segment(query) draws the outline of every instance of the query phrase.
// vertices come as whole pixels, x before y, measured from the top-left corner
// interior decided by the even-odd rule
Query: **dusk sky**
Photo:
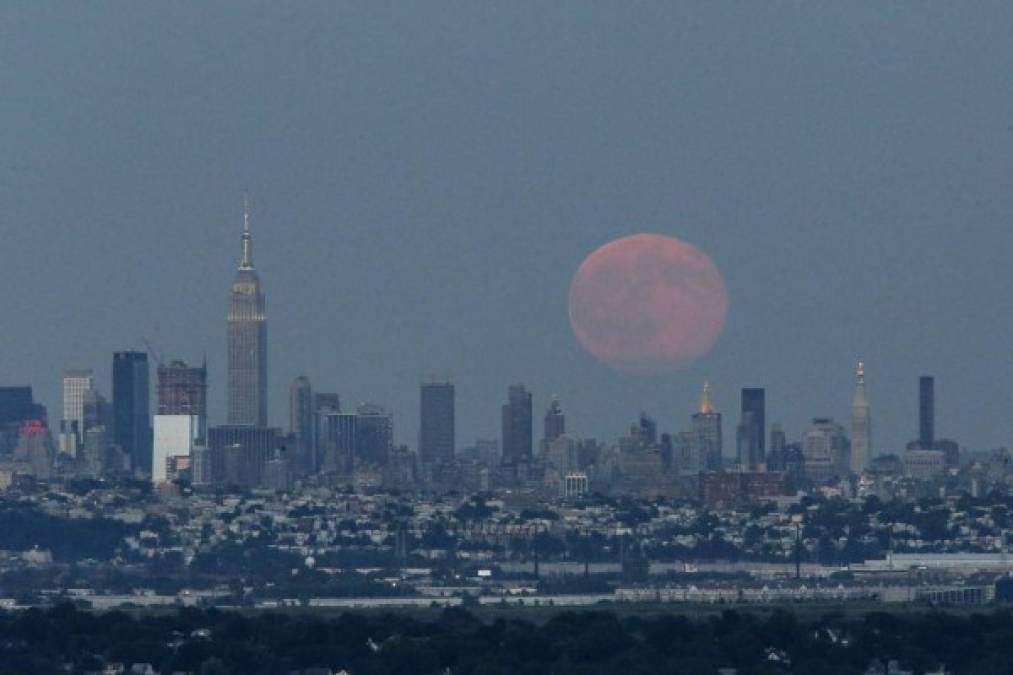
[[[31,384],[59,424],[61,368],[91,367],[108,396],[112,351],[143,348],[143,335],[167,358],[208,359],[212,424],[224,423],[225,298],[238,260],[244,189],[253,203],[254,260],[267,296],[270,422],[288,428],[288,383],[306,373],[317,390],[340,392],[345,406],[376,400],[394,410],[397,441],[416,446],[419,375],[432,370],[451,372],[457,385],[457,446],[500,434],[500,408],[510,384],[523,381],[534,393],[537,434],[549,395],[559,394],[574,434],[612,440],[644,409],[670,432],[684,428],[707,378],[725,417],[725,439],[733,439],[741,386],[767,387],[767,422],[781,421],[794,439],[812,416],[832,416],[847,425],[856,359],[866,360],[875,452],[896,451],[917,434],[917,376],[936,375],[937,433],[979,450],[1013,443],[1013,271],[1013,5],[1007,2],[670,2],[50,3],[33,0],[0,5],[0,314],[3,318],[0,385]],[[566,313],[570,280],[584,257],[611,239],[640,232],[674,235],[708,254],[724,275],[729,301],[725,330],[711,351],[684,370],[663,375],[619,373],[596,361],[575,338]]]

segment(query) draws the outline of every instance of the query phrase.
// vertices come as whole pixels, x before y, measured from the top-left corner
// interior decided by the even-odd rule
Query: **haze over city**
[[[153,344],[165,358],[208,359],[210,418],[225,419],[225,303],[237,260],[244,190],[251,194],[256,263],[269,300],[269,422],[283,427],[288,415],[288,383],[300,373],[349,402],[382,401],[394,414],[396,440],[416,445],[419,374],[449,371],[457,384],[457,445],[497,435],[507,385],[523,381],[534,394],[536,415],[558,393],[575,434],[606,439],[619,435],[642,409],[675,430],[695,408],[703,380],[711,380],[717,406],[734,420],[741,386],[765,386],[768,417],[798,436],[813,416],[848,417],[856,360],[865,359],[878,451],[898,451],[917,434],[917,376],[935,375],[938,431],[976,450],[1008,444],[1013,434],[1006,251],[1010,251],[1013,65],[1004,30],[1013,18],[1009,5],[710,4],[625,6],[564,2],[545,5],[279,5],[246,3],[99,6],[32,2],[0,7],[0,118],[2,233],[0,310],[7,319],[0,368],[7,384],[31,384],[51,411],[59,410],[62,368],[94,368],[100,388],[108,392],[111,352]],[[656,375],[613,371],[584,351],[571,329],[566,306],[571,279],[584,257],[610,240],[641,231],[678,237],[705,252],[722,272],[730,300],[727,321],[713,349],[680,371]]]

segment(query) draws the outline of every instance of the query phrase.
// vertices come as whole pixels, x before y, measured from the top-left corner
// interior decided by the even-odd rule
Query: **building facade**
[[[152,471],[152,453],[150,421],[150,407],[148,354],[141,352],[128,351],[115,353],[113,363],[113,440],[130,459],[131,471],[149,477]]]
[[[151,479],[153,483],[162,483],[168,481],[170,463],[174,457],[190,457],[200,432],[199,418],[195,415],[167,414],[159,414],[154,417],[153,432],[154,441],[153,446],[153,458]]]
[[[545,415],[544,422],[543,448],[547,448],[555,439],[566,433],[566,419],[560,405],[558,397],[553,396]]]
[[[227,417],[229,425],[267,426],[267,332],[265,299],[258,276],[252,261],[252,240],[248,207],[244,212],[241,260],[230,290],[227,315]]]
[[[765,445],[766,429],[765,406],[765,390],[761,388],[743,388],[741,392],[741,413],[738,438],[740,464],[745,468],[744,459],[748,462],[750,468],[755,468],[765,463]],[[745,457],[743,457],[743,440],[746,444]]]
[[[421,460],[425,463],[448,463],[454,459],[455,451],[455,389],[452,380],[445,376],[431,375],[423,378],[420,387],[420,411],[419,452]]]
[[[502,457],[504,463],[513,465],[530,462],[532,458],[533,428],[532,411],[532,395],[526,389],[522,383],[509,386],[508,393],[508,402],[502,406]]]
[[[157,369],[157,415],[190,416],[198,417],[197,438],[205,440],[207,432],[207,368],[205,362],[200,368],[188,366],[184,361],[176,360],[167,365],[159,365]]]
[[[63,387],[63,414],[61,428],[62,432],[75,434],[78,442],[82,439],[85,428],[84,419],[84,405],[86,396],[94,387],[94,377],[92,369],[68,369],[63,371],[62,381]]]
[[[860,474],[867,469],[871,461],[872,453],[872,435],[870,406],[866,397],[865,388],[865,372],[863,363],[859,361],[856,376],[856,385],[851,408],[851,469],[853,473]]]
[[[711,388],[709,382],[705,382],[697,412],[691,417],[692,425],[693,442],[696,446],[694,453],[702,469],[711,470],[716,470],[721,468],[723,461],[722,416],[713,403]]]

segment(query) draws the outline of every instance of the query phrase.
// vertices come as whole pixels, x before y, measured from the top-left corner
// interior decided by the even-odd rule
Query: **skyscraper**
[[[393,415],[378,403],[363,403],[357,407],[356,413],[358,418],[357,422],[355,452],[355,461],[375,465],[384,465],[393,449]]]
[[[851,408],[851,452],[850,459],[852,472],[860,474],[868,467],[871,460],[872,447],[871,442],[871,425],[870,406],[866,398],[865,389],[865,377],[864,364],[859,360],[856,376],[856,385]]]
[[[345,476],[351,475],[354,469],[354,462],[355,452],[358,441],[358,428],[359,416],[354,413],[343,413],[335,412],[324,415],[323,434],[324,454],[321,472],[338,474]]]
[[[131,458],[131,470],[150,476],[152,468],[151,433],[149,422],[150,414],[149,377],[148,360],[146,352],[115,352],[113,363],[113,420],[114,442]]]
[[[423,378],[420,387],[420,412],[419,453],[423,462],[435,463],[452,461],[455,454],[455,386],[449,377],[437,375],[430,375]]]
[[[919,444],[922,449],[932,449],[935,443],[934,391],[934,376],[920,376],[919,381]]]
[[[314,421],[314,404],[312,388],[309,378],[305,376],[297,376],[290,385],[290,415],[289,432],[295,447],[290,459],[296,473],[300,475],[311,473],[316,471]]]
[[[265,427],[267,423],[267,358],[265,300],[258,276],[253,266],[249,207],[244,209],[241,261],[231,286],[227,316],[228,332],[227,343],[228,361],[227,416],[229,425],[248,425]]]
[[[533,427],[532,412],[532,395],[526,389],[522,383],[509,386],[508,393],[508,402],[502,406],[502,459],[505,464],[515,464],[529,462],[532,458]]]
[[[716,470],[721,468],[723,451],[722,430],[722,416],[713,404],[710,383],[705,381],[697,413],[692,415],[692,428],[697,449],[696,455],[702,467],[708,470]]]
[[[94,383],[93,371],[89,369],[75,370],[68,369],[63,371],[63,426],[68,431],[75,431],[81,440],[84,430],[84,404],[86,393],[93,389]]]
[[[756,464],[762,464],[765,459],[765,439],[766,435],[765,414],[765,390],[761,388],[743,388],[741,392],[741,410],[740,427],[744,427],[745,438],[753,445],[750,454]]]
[[[544,432],[543,445],[546,449],[550,443],[560,436],[566,433],[566,420],[557,396],[553,396],[544,419]]]
[[[207,434],[207,374],[206,363],[199,368],[189,367],[184,361],[176,360],[167,365],[159,365],[157,369],[157,415],[177,415],[197,417],[197,440],[206,442]]]

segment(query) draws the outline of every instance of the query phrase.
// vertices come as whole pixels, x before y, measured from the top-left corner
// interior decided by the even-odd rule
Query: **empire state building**
[[[227,404],[228,424],[235,425],[267,426],[267,361],[265,300],[257,273],[253,267],[249,209],[245,206],[241,260],[230,290],[227,315],[227,338],[228,372]]]

